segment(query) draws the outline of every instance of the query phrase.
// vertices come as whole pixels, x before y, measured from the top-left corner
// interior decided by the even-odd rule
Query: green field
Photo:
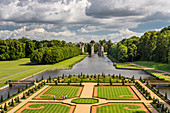
[[[121,68],[134,69],[142,69],[139,67],[137,67],[130,64],[123,62],[125,63],[116,63],[116,68]]]
[[[123,108],[126,107],[127,107],[131,109],[137,109],[142,107],[135,105],[120,104],[112,104],[114,105],[109,105],[98,107],[97,108],[97,113],[145,113],[145,111],[143,110],[127,110]]]
[[[36,104],[32,105],[29,105],[30,108],[38,108],[42,106],[44,106],[44,108],[40,109],[25,109],[21,112],[24,113],[69,113],[71,107],[65,106],[66,105],[56,104]]]
[[[0,78],[0,82],[4,82],[8,80],[19,80],[33,74],[41,71],[45,69],[57,69],[70,68],[76,63],[85,58],[88,55],[80,55],[75,57],[74,57],[63,61],[55,64],[47,65],[30,65],[29,62],[30,64],[29,58],[25,58],[13,61],[0,61],[0,75],[1,77],[4,76],[11,74],[13,75],[2,78]],[[18,72],[20,73],[15,74],[12,73],[15,73]],[[30,70],[26,70],[28,69],[30,69]],[[32,69],[29,68],[34,68]],[[23,71],[24,70],[26,71]],[[22,71],[24,72],[21,72]]]
[[[64,96],[66,93],[68,99],[69,98],[76,97],[77,94],[80,88],[81,87],[67,86],[53,86],[43,94],[50,94],[55,95],[56,100],[57,99],[61,99],[63,94]],[[41,96],[41,98],[49,99],[53,99],[53,97],[51,96]]]
[[[72,103],[81,104],[89,104],[98,103],[98,99],[86,98],[80,98],[78,99],[74,99],[71,101]]]
[[[120,97],[120,95],[132,95],[131,91],[127,88],[129,87],[123,86],[108,87],[110,86],[106,87],[98,87],[98,91],[97,96],[102,98],[111,99],[126,99],[135,98],[131,96],[126,96]]]
[[[152,68],[161,70],[165,71],[170,72],[170,64],[164,63],[160,63],[148,61],[136,61],[133,63],[140,65]]]

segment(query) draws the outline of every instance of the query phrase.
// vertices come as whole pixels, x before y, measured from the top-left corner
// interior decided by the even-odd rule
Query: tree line
[[[65,41],[55,40],[47,41],[49,40],[36,41],[38,40],[31,40],[27,38],[23,37],[20,39],[5,39],[7,40],[0,39],[0,60],[14,60],[22,58],[31,58],[31,61],[34,63],[55,63],[65,59],[70,58],[77,55],[81,54],[81,51],[79,47],[71,45],[70,43],[66,43]],[[51,58],[52,57],[54,58]]]
[[[79,55],[82,53],[80,49],[81,48],[75,47],[77,46],[69,47],[57,47],[53,46],[55,47],[46,47],[38,49],[33,52],[31,57],[30,58],[31,62],[38,64],[44,64],[57,63],[63,60]]]
[[[170,26],[164,28],[160,31],[149,31],[145,33],[140,37],[133,36],[128,39],[124,39],[119,42],[116,44],[112,45],[110,52],[110,55],[118,60],[122,62],[129,61],[143,60],[146,61],[154,61],[159,62],[170,63]]]

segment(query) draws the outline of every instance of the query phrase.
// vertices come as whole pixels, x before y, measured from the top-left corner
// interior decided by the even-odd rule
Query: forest
[[[162,30],[158,31],[149,31],[145,33],[140,37],[133,36],[127,39],[124,39],[117,43],[118,44],[113,44],[110,51],[110,55],[119,61],[123,62],[130,61],[135,61],[139,60],[148,61],[153,61],[157,62],[170,63],[170,26],[166,27],[165,26]]]
[[[56,40],[50,40],[52,41],[45,40],[39,41],[35,40],[31,40],[27,38],[23,37],[20,39],[5,39],[7,40],[0,39],[0,60],[16,60],[22,58],[30,58],[31,62],[37,64],[45,64],[56,63],[69,58],[82,54],[82,53],[79,47],[70,45],[64,41]]]

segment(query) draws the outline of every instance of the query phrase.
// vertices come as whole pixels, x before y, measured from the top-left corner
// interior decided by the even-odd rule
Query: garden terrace
[[[105,104],[96,106],[92,106],[92,112],[90,113],[107,113],[105,112],[110,113],[150,113],[148,109],[146,108],[144,104],[140,103],[107,103],[109,104]]]
[[[75,106],[73,106],[66,104],[60,103],[44,102],[40,102],[32,103],[34,102],[30,102],[28,103],[23,106],[17,111],[14,113],[22,113],[20,112],[29,113],[62,113],[60,112],[67,113],[73,113]]]
[[[62,99],[62,95],[67,95],[67,98],[72,98],[78,96],[76,97],[80,96],[81,90],[82,92],[83,87],[73,86],[50,86],[42,92],[33,99],[53,99],[53,96],[55,96],[55,99]]]
[[[134,92],[131,88],[130,86],[97,86],[99,87],[95,87],[94,93],[94,97],[96,97],[108,99],[138,99],[138,98]]]

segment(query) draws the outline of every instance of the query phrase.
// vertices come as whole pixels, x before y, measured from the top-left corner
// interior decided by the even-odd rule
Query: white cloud
[[[54,39],[58,37],[67,41],[77,41],[82,40],[86,42],[93,39],[96,40],[100,40],[105,38],[115,40],[120,40],[123,38],[127,38],[134,35],[139,36],[142,34],[135,32],[129,30],[129,28],[136,28],[140,24],[158,20],[164,22],[166,19],[166,22],[170,22],[170,18],[167,18],[170,13],[170,0],[140,0],[142,1],[134,0],[0,0],[0,37],[5,38],[20,38],[24,36],[32,39],[36,39],[40,40],[45,39]],[[98,32],[100,31],[115,31],[119,32],[106,35],[90,35],[91,32]],[[82,26],[81,28],[79,27],[75,30],[71,30],[68,28],[72,26]],[[80,34],[87,34],[85,35],[76,35],[77,31]]]
[[[76,35],[75,33],[68,30],[56,33],[57,32],[47,32],[45,29],[41,28],[37,28],[30,30],[25,30],[28,28],[25,26],[21,28],[13,31],[5,30],[1,30],[0,33],[0,37],[5,38],[5,39],[8,38],[17,38],[26,37],[32,39],[43,40],[48,39],[50,40],[57,37],[61,37],[59,36],[64,37],[74,36]]]
[[[27,30],[27,27],[25,26],[20,29],[12,31],[6,30],[1,30],[0,33],[0,37],[9,38],[17,38],[26,37],[31,39],[42,40],[50,40],[55,39],[64,40],[68,42],[72,41],[73,42],[91,42],[89,41],[93,40],[97,41],[105,39],[108,40],[112,40],[112,42],[119,41],[123,39],[124,38],[130,38],[132,36],[140,36],[144,33],[139,33],[131,31],[128,29],[123,29],[118,32],[120,33],[114,33],[106,35],[88,35],[90,34],[82,35],[78,35],[74,32],[67,30],[60,32],[49,32],[42,28],[36,28],[31,30]]]
[[[141,37],[139,36],[143,35],[143,33],[139,33],[131,31],[130,30],[126,28],[127,29],[121,29],[119,32],[119,33],[108,34],[108,37],[110,40],[119,41],[125,38],[130,38],[132,36],[136,36]]]

